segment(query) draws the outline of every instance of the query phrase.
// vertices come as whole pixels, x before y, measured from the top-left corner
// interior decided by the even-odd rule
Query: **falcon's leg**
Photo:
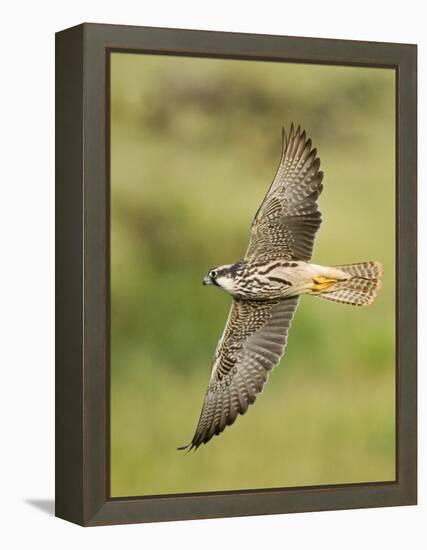
[[[322,292],[337,282],[337,279],[335,279],[323,276],[318,276],[313,278],[313,282],[314,284],[312,288],[313,292]]]

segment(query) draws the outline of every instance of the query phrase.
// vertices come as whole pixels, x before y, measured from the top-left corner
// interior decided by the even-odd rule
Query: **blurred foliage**
[[[394,189],[395,167],[394,70],[189,58],[114,53],[112,57],[111,211],[112,215],[112,315],[111,488],[116,496],[394,480],[395,457],[394,390],[394,292]],[[304,296],[296,316],[285,356],[253,408],[220,436],[188,456],[175,449],[191,440],[208,380],[213,353],[227,316],[231,298],[214,288],[203,288],[200,281],[210,267],[239,260],[246,249],[250,222],[274,175],[279,160],[282,127],[292,121],[305,127],[319,151],[326,184],[320,202],[324,220],[317,239],[314,261],[330,265],[376,259],[385,265],[384,285],[373,307],[358,309]]]

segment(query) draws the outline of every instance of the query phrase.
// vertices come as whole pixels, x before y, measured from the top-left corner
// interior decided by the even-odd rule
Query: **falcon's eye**
[[[210,276],[213,280],[214,279],[217,277],[218,273],[216,270],[212,270],[211,272],[210,270]]]

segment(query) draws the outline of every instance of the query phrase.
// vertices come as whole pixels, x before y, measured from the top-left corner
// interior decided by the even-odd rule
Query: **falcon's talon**
[[[313,282],[314,284],[312,290],[316,292],[322,292],[327,289],[329,288],[336,283],[337,283],[337,279],[334,279],[322,276],[318,276],[313,278]]]

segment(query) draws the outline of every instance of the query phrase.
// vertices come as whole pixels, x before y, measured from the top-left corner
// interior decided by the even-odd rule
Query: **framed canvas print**
[[[56,412],[56,515],[83,526],[416,504],[416,46],[408,45],[90,24],[84,24],[56,34],[56,267],[57,271]]]

